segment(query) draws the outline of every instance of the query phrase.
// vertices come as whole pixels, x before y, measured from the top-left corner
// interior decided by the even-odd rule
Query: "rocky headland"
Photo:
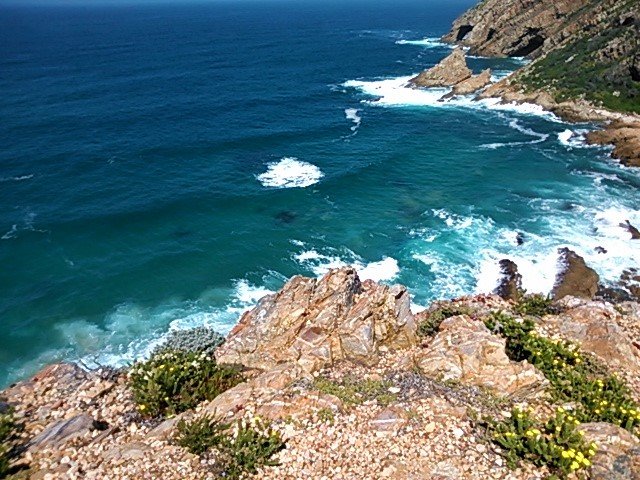
[[[479,91],[478,98],[501,98],[504,102],[535,103],[568,121],[602,123],[605,129],[590,133],[588,139],[589,143],[614,146],[613,156],[628,166],[640,166],[640,4],[634,0],[576,0],[566,1],[544,0],[485,0],[458,18],[442,40],[467,48],[472,55],[503,57],[524,57],[532,61],[512,75],[482,90],[489,82],[475,82],[456,91],[456,85],[470,77],[472,72],[444,86],[454,87],[450,95],[466,95]],[[442,67],[437,66],[412,80],[416,86],[434,86],[420,82],[422,78],[430,79]],[[460,66],[463,60],[456,59],[457,68],[450,70],[456,74],[464,71]]]
[[[11,386],[1,393],[4,418],[10,415],[16,427],[3,445],[9,478],[56,479],[191,479],[214,478],[308,479],[520,479],[549,478],[640,479],[640,304],[636,299],[613,304],[597,298],[598,277],[574,252],[561,251],[563,265],[552,300],[523,294],[518,285],[517,264],[504,262],[504,273],[517,283],[499,294],[479,295],[437,302],[421,313],[412,313],[409,292],[403,287],[361,281],[353,268],[334,269],[321,278],[293,277],[278,293],[266,296],[244,314],[224,342],[201,329],[186,340],[177,334],[148,360],[120,370],[104,368],[89,372],[69,363],[50,366],[30,379]],[[225,387],[196,398],[195,393],[214,384]],[[175,358],[188,358],[186,368]]]

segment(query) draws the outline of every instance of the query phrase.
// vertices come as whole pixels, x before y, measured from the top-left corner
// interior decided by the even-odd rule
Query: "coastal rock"
[[[409,81],[413,85],[420,87],[430,88],[435,87],[446,87],[453,86],[471,78],[473,72],[467,67],[464,51],[460,48],[456,48],[452,53],[435,66],[429,69],[424,71]]]
[[[596,480],[640,480],[640,440],[625,429],[608,423],[589,423],[580,425],[579,430],[583,432],[586,442],[595,442],[598,446],[598,451],[592,460],[593,464],[589,472],[589,478]]]
[[[559,261],[562,265],[562,269],[558,275],[556,281],[552,294],[553,298],[557,300],[569,295],[571,296],[591,299],[596,295],[598,288],[599,276],[594,270],[587,266],[583,258],[567,248],[562,248],[558,250],[559,255]]]
[[[491,83],[491,69],[485,69],[479,74],[471,77],[454,85],[452,90],[449,96],[464,95],[469,95],[478,91],[485,87]]]
[[[494,293],[506,300],[516,300],[522,288],[522,276],[519,274],[517,265],[512,261],[508,259],[504,259],[499,262],[500,270],[502,277],[499,284]]]
[[[410,308],[410,296],[404,287],[381,285],[369,280],[361,282],[354,268],[333,269],[321,279],[294,277],[278,293],[264,297],[255,308],[245,313],[224,344],[217,350],[216,357],[220,363],[238,363],[250,368],[269,370],[279,363],[295,362],[307,372],[312,372],[341,360],[372,364],[376,362],[378,350],[381,346],[392,348],[407,347],[416,343],[416,326]]]
[[[414,362],[424,374],[445,380],[457,380],[467,384],[489,388],[501,394],[521,399],[537,395],[545,388],[547,381],[533,366],[524,362],[518,363],[510,361],[505,352],[505,340],[491,334],[484,324],[465,315],[460,315],[444,320],[440,326],[440,330],[431,344],[417,355]]]
[[[564,311],[556,316],[544,316],[544,324],[551,327],[563,337],[578,344],[582,350],[589,352],[600,358],[603,362],[618,370],[627,371],[640,376],[640,350],[634,346],[631,338],[622,329],[616,320],[619,314],[612,305],[601,302],[591,301],[574,297],[566,297],[557,304]]]
[[[589,144],[608,145],[614,145],[613,156],[619,159],[624,166],[640,167],[640,123],[614,122],[604,129],[591,132],[587,135],[587,140]]]

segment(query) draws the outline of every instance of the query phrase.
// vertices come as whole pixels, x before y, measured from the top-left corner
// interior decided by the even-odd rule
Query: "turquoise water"
[[[631,244],[618,222],[628,219],[640,225],[640,176],[610,160],[608,150],[585,147],[580,135],[589,125],[568,125],[531,107],[506,107],[464,99],[447,103],[437,102],[443,92],[406,89],[405,79],[444,57],[451,49],[435,41],[472,0],[311,2],[232,2],[83,6],[0,6],[0,264],[0,322],[0,385],[21,377],[50,361],[81,358],[86,363],[123,364],[140,355],[169,329],[208,324],[227,332],[245,308],[295,274],[320,275],[332,266],[354,263],[364,277],[408,285],[418,307],[434,299],[493,289],[498,277],[496,261],[507,256],[519,264],[529,291],[549,291],[557,269],[556,248],[571,245],[609,281],[640,260],[640,247]],[[519,60],[471,58],[473,70],[491,67],[498,78],[521,65]],[[597,245],[607,248],[606,256],[593,251]],[[518,232],[526,241],[518,247]]]

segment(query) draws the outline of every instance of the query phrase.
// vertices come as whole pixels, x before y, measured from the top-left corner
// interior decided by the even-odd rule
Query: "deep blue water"
[[[448,55],[449,48],[433,40],[447,31],[453,19],[472,4],[473,0],[283,1],[261,1],[132,5],[18,6],[0,3],[0,323],[0,385],[25,375],[47,362],[64,359],[117,363],[130,361],[169,329],[206,323],[227,331],[245,308],[295,274],[318,275],[331,266],[354,262],[366,277],[408,285],[418,306],[433,299],[492,289],[497,277],[495,262],[506,256],[519,262],[529,290],[548,291],[555,275],[557,246],[572,245],[608,280],[640,258],[640,247],[631,245],[618,223],[626,218],[639,224],[640,176],[610,160],[606,150],[586,148],[578,140],[582,126],[566,125],[539,112],[461,101],[441,104],[438,92],[421,92],[402,87],[404,79]],[[518,67],[518,61],[473,58],[469,62],[476,72],[489,65],[499,77]],[[517,247],[516,233],[524,234],[525,244]],[[607,255],[595,254],[595,246],[607,247]]]

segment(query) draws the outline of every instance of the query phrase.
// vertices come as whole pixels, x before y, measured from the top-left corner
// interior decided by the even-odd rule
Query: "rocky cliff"
[[[276,294],[267,296],[245,315],[220,347],[217,340],[204,350],[192,352],[185,370],[174,361],[176,349],[199,348],[195,338],[162,349],[149,360],[119,371],[107,369],[89,372],[68,364],[54,365],[0,393],[0,422],[5,421],[9,410],[19,426],[11,436],[0,436],[0,460],[9,460],[3,471],[14,479],[132,478],[193,479],[211,478],[310,479],[499,479],[574,478],[574,470],[596,479],[640,479],[640,345],[634,342],[640,335],[640,304],[631,301],[616,305],[568,295],[553,304],[543,298],[517,296],[515,301],[488,294],[439,302],[417,315],[411,312],[406,288],[361,281],[353,268],[341,268],[319,279],[294,277]],[[194,403],[200,373],[209,375],[208,383],[219,381],[226,364],[242,364],[243,378]],[[566,253],[566,272],[558,278],[568,294],[583,270],[579,260]],[[148,414],[147,406],[155,397],[184,406],[173,413]],[[178,383],[188,376],[188,390]]]

